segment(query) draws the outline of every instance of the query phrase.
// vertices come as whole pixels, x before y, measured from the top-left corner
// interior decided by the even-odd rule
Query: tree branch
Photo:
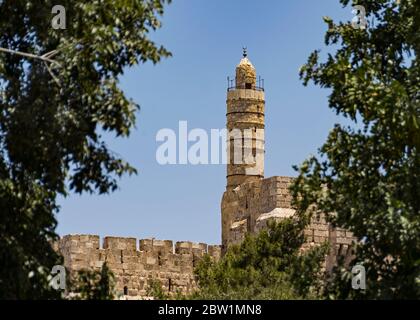
[[[18,51],[8,49],[0,47],[0,51],[12,54],[14,54],[30,58],[38,59],[43,61],[51,63],[56,64],[61,67],[61,65],[56,61],[49,58],[49,57],[54,55],[59,51],[55,50],[54,50],[45,54],[42,56],[35,55],[30,53],[26,53]]]

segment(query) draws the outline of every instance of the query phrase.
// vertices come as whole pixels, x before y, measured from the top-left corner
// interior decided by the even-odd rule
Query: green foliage
[[[419,0],[395,1],[378,0],[352,2],[365,7],[369,24],[366,30],[353,28],[349,22],[336,24],[329,18],[324,18],[329,27],[325,37],[325,44],[339,47],[334,54],[329,54],[325,62],[320,62],[320,54],[315,50],[301,70],[301,77],[305,85],[312,81],[321,87],[331,89],[328,106],[337,113],[349,119],[354,125],[345,126],[337,124],[331,131],[326,142],[320,149],[320,157],[311,157],[302,164],[293,191],[299,214],[307,217],[317,210],[328,214],[332,222],[353,232],[358,241],[354,263],[362,264],[366,268],[367,290],[363,292],[352,290],[349,271],[339,265],[327,294],[331,298],[420,298],[420,135],[419,66],[420,32]],[[342,5],[347,5],[350,0],[341,0]]]
[[[146,294],[148,297],[152,297],[157,300],[164,300],[169,299],[169,295],[165,293],[162,287],[162,283],[158,280],[155,280],[153,279],[148,282],[148,286],[146,290]]]
[[[302,252],[301,247],[304,242],[303,228],[304,224],[294,219],[285,219],[280,222],[270,224],[268,229],[261,231],[258,235],[254,236],[248,234],[242,243],[238,245],[231,246],[219,262],[213,261],[209,256],[205,256],[199,263],[195,270],[199,287],[198,291],[192,295],[192,298],[205,299],[312,299],[318,296],[322,287],[322,280],[321,265],[327,252],[328,246],[326,245],[315,247]]]
[[[114,276],[105,263],[104,263],[102,267],[101,272],[86,270],[79,271],[76,275],[75,279],[72,280],[70,290],[72,297],[71,299],[92,300],[110,300],[114,299]]]
[[[137,171],[108,148],[101,135],[104,131],[122,137],[128,136],[135,123],[135,113],[140,106],[127,98],[118,86],[118,78],[126,68],[135,64],[148,61],[155,63],[171,54],[162,47],[158,47],[148,37],[148,33],[160,27],[159,17],[167,0],[98,0],[86,1],[64,0],[59,3],[66,8],[67,28],[56,30],[51,27],[53,1],[17,0],[0,1],[0,47],[40,56],[53,51],[51,58],[57,62],[46,65],[43,61],[14,54],[0,52],[0,298],[16,299],[56,297],[56,292],[50,290],[47,284],[47,277],[53,265],[62,263],[60,259],[50,247],[50,243],[57,239],[55,214],[58,210],[56,199],[58,195],[66,196],[69,191],[106,193],[117,189],[117,179],[126,173],[131,174]]]
[[[15,183],[7,179],[0,179],[0,299],[40,298],[49,299],[60,298],[60,292],[50,289],[48,277],[53,266],[62,264],[62,259],[52,250],[50,241],[56,238],[54,230],[56,222],[51,212],[56,209],[54,202],[50,200],[53,195],[34,183],[29,183],[25,185]]]
[[[156,300],[184,300],[188,298],[188,296],[182,293],[180,289],[179,288],[174,292],[170,293],[165,292],[161,281],[155,279],[151,279],[148,281],[148,285],[146,291],[146,295],[147,297],[151,297]]]

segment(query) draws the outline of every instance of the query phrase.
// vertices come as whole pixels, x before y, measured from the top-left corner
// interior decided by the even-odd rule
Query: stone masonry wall
[[[222,204],[222,247],[225,249],[228,245],[241,242],[247,232],[256,233],[267,226],[267,222],[273,219],[277,220],[295,215],[295,211],[291,205],[292,199],[289,188],[294,178],[288,177],[275,176],[268,178],[242,184],[231,190],[228,189],[223,195]],[[329,241],[332,248],[330,255],[326,258],[326,268],[331,269],[337,259],[337,255],[343,255],[348,261],[351,257],[351,244],[355,240],[351,232],[345,230],[340,228],[333,228],[331,224],[327,222],[324,215],[313,216],[311,223],[305,231],[306,242],[302,249]]]
[[[223,195],[222,204],[222,245],[226,247],[230,244],[234,243],[238,243],[242,241],[247,231],[256,232],[260,230],[266,226],[267,219],[275,217],[284,217],[292,215],[294,211],[291,207],[291,196],[288,190],[292,178],[286,177],[275,177],[266,178],[242,184],[231,190],[228,189]]]
[[[64,257],[65,267],[72,272],[84,269],[93,270],[100,270],[105,261],[115,276],[117,294],[133,298],[145,297],[151,280],[157,280],[161,282],[163,290],[171,295],[177,292],[187,293],[196,287],[193,272],[194,266],[203,255],[207,253],[214,259],[218,260],[221,254],[220,245],[208,245],[204,243],[182,242],[176,242],[174,247],[172,240],[143,239],[139,240],[139,251],[135,238],[105,237],[101,248],[99,236],[95,235],[68,235],[59,240],[58,248]]]

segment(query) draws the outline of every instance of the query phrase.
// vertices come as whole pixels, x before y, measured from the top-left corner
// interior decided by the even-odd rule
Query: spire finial
[[[243,56],[244,58],[247,57],[247,47],[243,47]]]

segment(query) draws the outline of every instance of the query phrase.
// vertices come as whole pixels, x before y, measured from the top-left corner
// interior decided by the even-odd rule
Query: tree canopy
[[[220,261],[216,262],[206,255],[199,263],[195,270],[198,284],[198,291],[193,294],[191,298],[208,299],[314,299],[321,296],[324,276],[323,265],[328,249],[327,244],[316,246],[302,251],[302,246],[306,240],[303,231],[306,224],[301,219],[287,218],[277,223],[273,222],[269,224],[268,229],[262,231],[256,235],[247,234],[243,242],[237,245],[231,245]]]
[[[319,51],[313,52],[301,70],[300,76],[306,86],[311,80],[316,85],[330,90],[329,107],[338,114],[347,118],[353,124],[347,125],[336,124],[330,132],[326,142],[320,149],[318,157],[314,156],[306,160],[299,168],[299,176],[294,186],[294,194],[300,215],[310,215],[317,210],[327,213],[334,224],[352,231],[357,238],[356,255],[353,263],[365,266],[367,279],[365,291],[351,290],[350,270],[339,267],[328,293],[330,297],[343,298],[420,298],[420,115],[419,84],[420,16],[418,0],[395,1],[388,0],[360,1],[352,2],[365,8],[367,24],[366,28],[354,28],[350,22],[335,23],[331,18],[325,17],[328,28],[325,37],[325,44],[339,49],[328,55],[323,63]],[[340,0],[345,7],[350,0]]]
[[[54,1],[18,0],[0,0],[0,48],[48,58],[51,62],[24,55],[0,51],[0,298],[44,298],[57,296],[49,289],[47,277],[53,265],[60,263],[60,259],[49,244],[58,237],[55,232],[56,222],[54,215],[58,209],[56,201],[57,195],[67,195],[69,191],[106,193],[117,189],[117,178],[126,173],[136,173],[135,169],[108,148],[100,134],[104,131],[120,137],[127,137],[134,125],[138,104],[127,98],[118,86],[118,77],[123,74],[124,68],[148,61],[156,63],[162,58],[170,56],[169,52],[149,39],[149,33],[161,27],[159,18],[168,0],[100,0],[84,1],[64,0],[59,3],[65,8],[66,29],[56,29],[52,27]]]

